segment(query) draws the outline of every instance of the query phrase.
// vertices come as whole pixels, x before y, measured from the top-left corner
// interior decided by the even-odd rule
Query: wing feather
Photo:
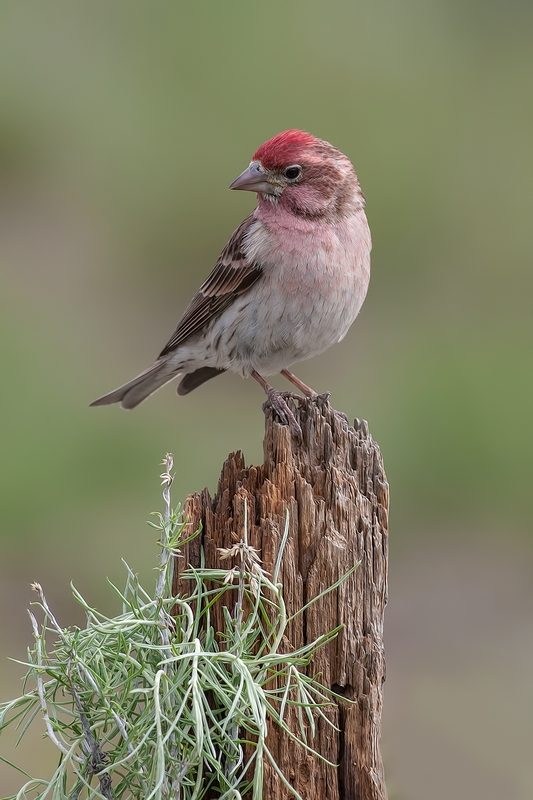
[[[257,263],[249,262],[242,248],[243,241],[254,221],[253,212],[241,223],[227,243],[211,273],[192,299],[180,320],[174,333],[158,357],[165,356],[181,345],[186,339],[198,332],[230,305],[234,298],[249,289],[262,275],[262,268]]]

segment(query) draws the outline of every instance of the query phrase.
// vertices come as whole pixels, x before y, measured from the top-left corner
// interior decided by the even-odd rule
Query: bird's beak
[[[233,182],[229,187],[230,190],[238,190],[251,191],[266,194],[276,194],[276,185],[268,180],[268,174],[258,161],[253,161],[248,168],[241,173]]]

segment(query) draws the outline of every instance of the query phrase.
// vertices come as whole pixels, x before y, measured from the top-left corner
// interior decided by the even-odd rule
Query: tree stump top
[[[327,711],[340,730],[338,734],[319,719],[312,747],[340,767],[334,769],[311,755],[271,724],[267,743],[281,769],[302,797],[324,800],[387,800],[379,743],[381,730],[382,691],[385,669],[382,635],[387,592],[388,523],[389,494],[380,451],[370,435],[366,422],[355,421],[353,427],[324,399],[303,400],[293,409],[304,434],[301,444],[295,440],[288,427],[278,423],[267,407],[263,465],[246,467],[241,452],[232,453],[224,463],[215,497],[211,499],[208,490],[188,496],[184,510],[192,527],[202,524],[202,533],[185,547],[177,565],[175,591],[181,591],[180,570],[199,565],[202,546],[207,567],[220,567],[218,548],[229,548],[235,543],[231,533],[243,534],[246,502],[249,544],[260,551],[263,568],[272,574],[289,511],[289,532],[279,575],[289,616],[336,582],[358,562],[359,568],[335,590],[325,595],[289,625],[287,647],[298,648],[342,624],[339,636],[315,655],[307,670],[310,675],[320,674],[320,682],[354,703],[341,702]],[[289,796],[269,764],[265,764],[264,796],[272,800]],[[214,621],[223,624],[222,609],[214,608]]]

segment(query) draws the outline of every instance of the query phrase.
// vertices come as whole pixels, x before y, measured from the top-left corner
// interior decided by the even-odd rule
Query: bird
[[[285,397],[264,379],[279,372],[309,399],[318,395],[289,370],[290,365],[320,354],[344,338],[360,310],[367,292],[370,276],[371,236],[365,212],[365,200],[354,168],[349,158],[328,142],[301,130],[287,129],[267,141],[256,150],[248,167],[232,182],[228,189],[255,192],[258,205],[233,232],[212,271],[187,306],[174,332],[154,363],[133,379],[89,404],[93,406],[120,403],[123,409],[133,409],[168,382],[180,376],[177,394],[185,395],[216,376],[228,371],[256,379],[280,420],[301,437],[301,429]]]

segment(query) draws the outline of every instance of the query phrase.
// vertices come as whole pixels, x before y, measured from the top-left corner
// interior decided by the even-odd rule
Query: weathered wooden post
[[[217,492],[213,500],[207,491],[189,496],[185,509],[192,526],[202,522],[202,534],[187,545],[177,563],[174,590],[181,591],[180,571],[199,564],[200,547],[204,548],[206,567],[221,567],[217,548],[233,546],[232,532],[243,531],[245,501],[247,506],[249,543],[260,551],[263,568],[272,573],[289,509],[289,534],[280,574],[289,615],[334,583],[358,561],[361,566],[333,592],[327,594],[291,624],[286,648],[297,648],[342,624],[343,628],[336,639],[316,654],[307,673],[320,674],[322,683],[355,703],[341,703],[330,711],[339,733],[319,720],[312,747],[340,767],[334,769],[310,754],[274,725],[269,725],[268,746],[282,770],[301,797],[317,800],[387,800],[380,746],[382,691],[385,669],[382,635],[384,610],[387,599],[387,571],[389,494],[380,451],[369,434],[366,422],[356,421],[352,428],[324,399],[302,400],[294,411],[304,433],[301,444],[292,437],[289,428],[278,423],[267,409],[263,466],[246,467],[241,453],[230,454],[223,466]],[[288,792],[267,762],[265,766],[264,797],[270,800],[286,800]],[[214,621],[223,629],[222,608],[214,609]]]

